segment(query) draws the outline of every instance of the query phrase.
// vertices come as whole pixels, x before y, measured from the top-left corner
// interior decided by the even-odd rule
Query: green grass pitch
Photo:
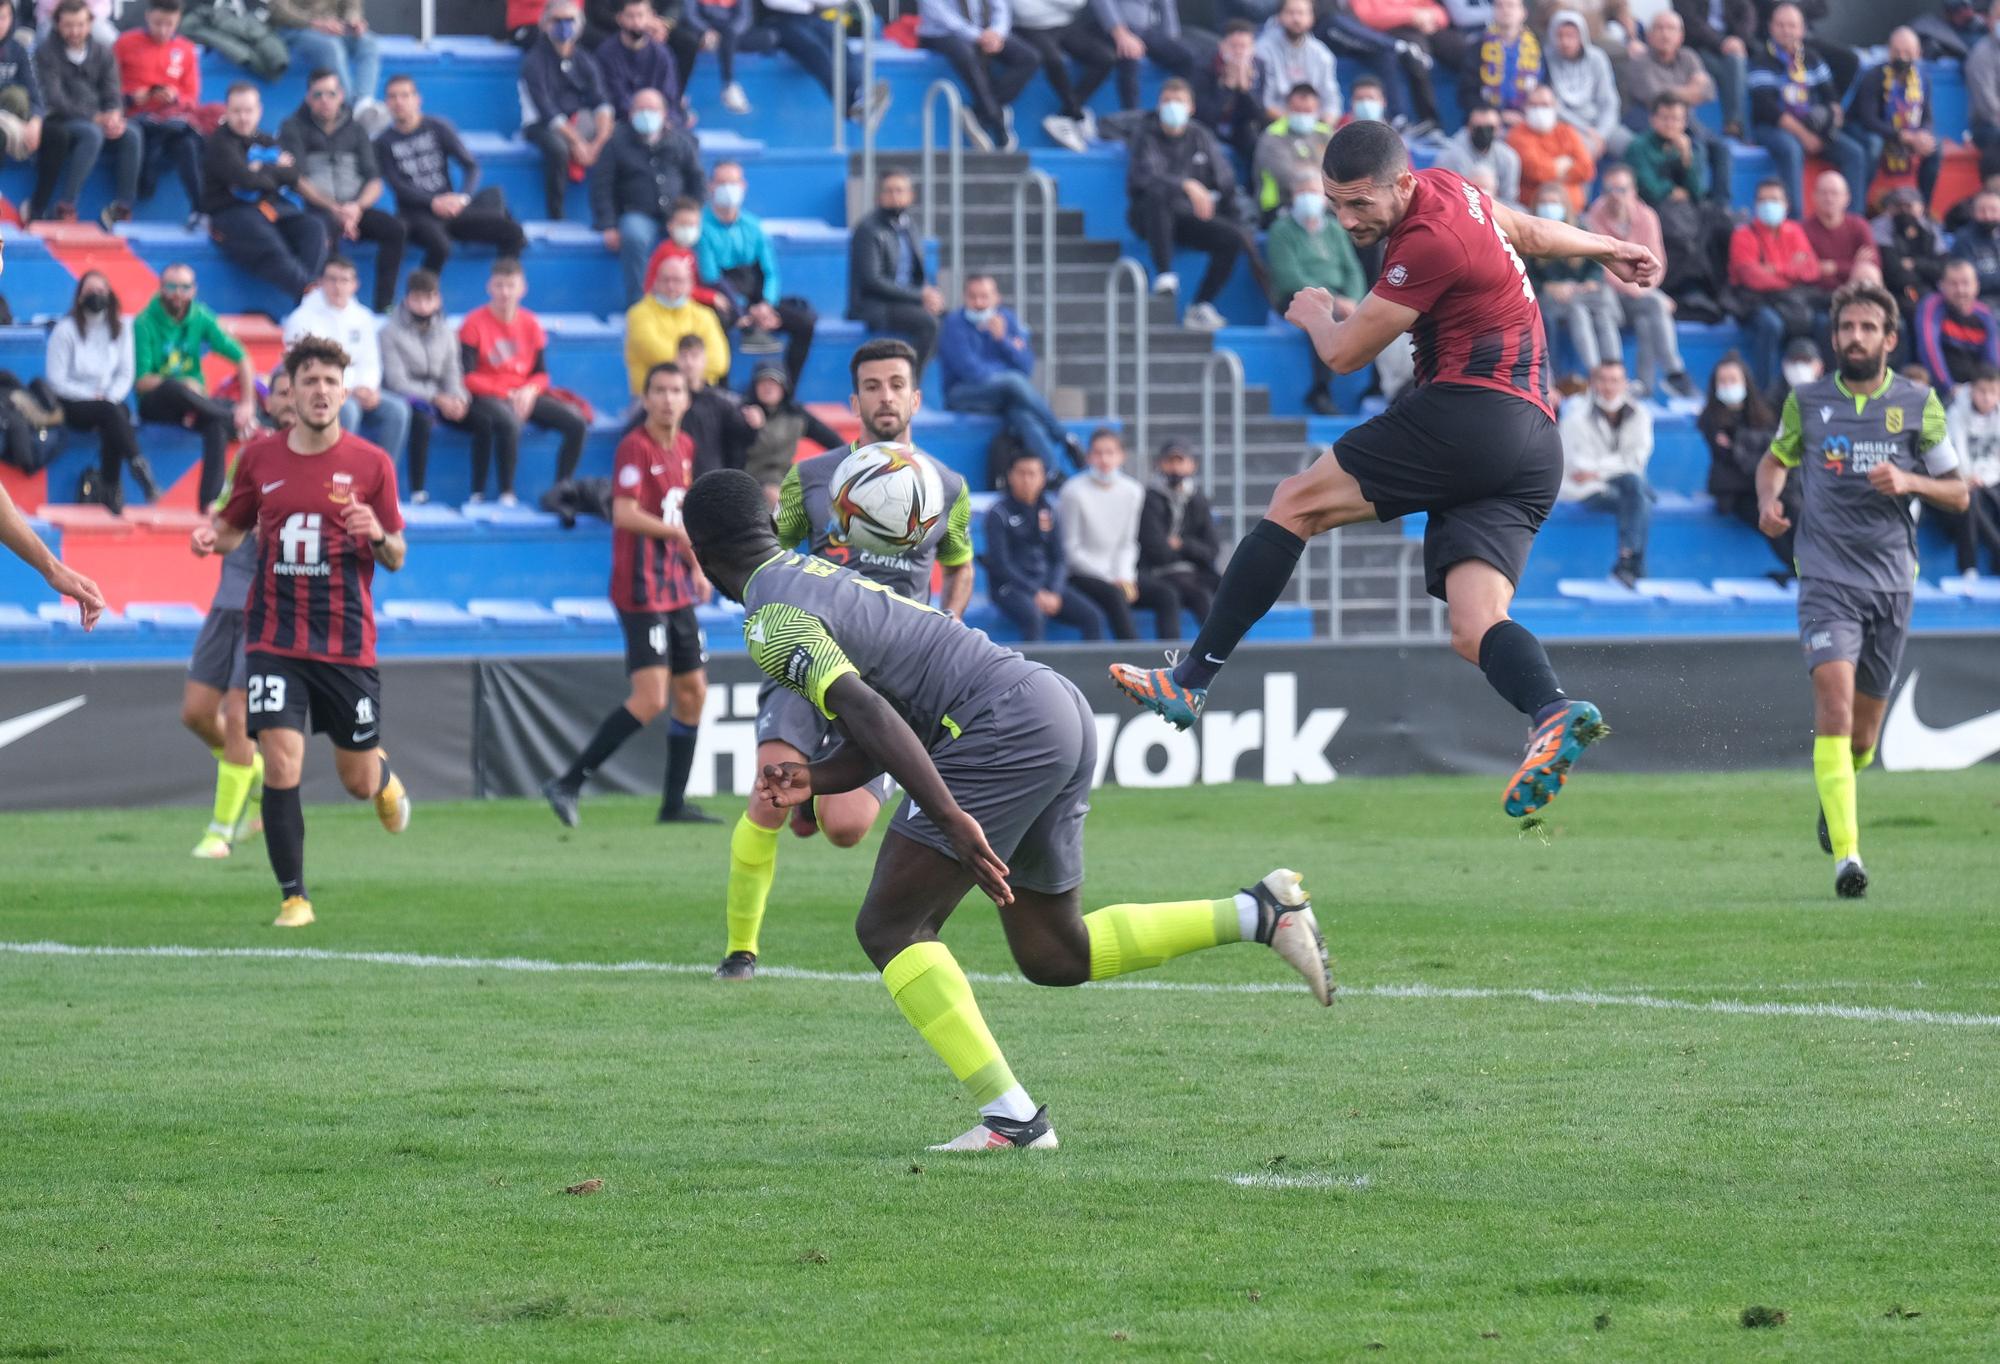
[[[1583,775],[1536,836],[1502,817],[1495,780],[1344,781],[1327,789],[1100,792],[1089,828],[1088,903],[1221,895],[1281,864],[1304,871],[1335,950],[1343,997],[1321,1011],[1263,949],[1225,947],[1135,978],[1177,989],[979,987],[986,1015],[1021,1078],[1057,1119],[1060,1152],[949,1158],[922,1150],[970,1125],[966,1101],[870,977],[849,929],[873,856],[784,839],[765,961],[817,974],[716,985],[728,829],[655,828],[647,801],[586,801],[584,828],[565,834],[537,804],[420,804],[408,835],[386,838],[366,807],[309,809],[308,870],[321,925],[283,934],[260,844],[219,867],[188,859],[201,810],[57,814],[0,818],[0,941],[519,958],[512,966],[203,956],[45,956],[0,949],[0,1360],[653,1360],[1994,1359],[2000,1337],[2000,768],[1942,775],[1864,774],[1859,786],[1872,898],[1840,904],[1812,835],[1812,783],[1799,772],[1664,780]],[[944,935],[970,971],[1008,971],[995,916],[969,901]],[[678,964],[683,970],[521,970],[533,962]]]

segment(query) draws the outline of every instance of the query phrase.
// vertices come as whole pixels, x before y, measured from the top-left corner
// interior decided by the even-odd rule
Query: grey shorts
[[[1042,668],[1001,696],[991,710],[930,754],[958,805],[978,821],[990,845],[1010,867],[1010,882],[1019,889],[1053,894],[1073,889],[1084,879],[1083,830],[1096,763],[1096,724],[1089,704],[1067,678]],[[950,843],[929,817],[906,798],[889,828],[894,832],[952,857]]]
[[[772,681],[766,681],[760,691],[756,731],[757,743],[782,742],[804,754],[809,761],[823,757],[843,741],[843,735],[806,698]],[[893,779],[884,774],[860,788],[871,793],[879,807],[888,804],[894,787]]]
[[[1801,578],[1798,601],[1801,641],[1809,672],[1825,662],[1846,661],[1856,666],[1856,691],[1880,699],[1891,695],[1908,634],[1913,593],[1881,591],[1808,577]]]
[[[212,608],[205,618],[197,638],[187,672],[190,681],[222,691],[245,689],[247,681],[243,609]]]

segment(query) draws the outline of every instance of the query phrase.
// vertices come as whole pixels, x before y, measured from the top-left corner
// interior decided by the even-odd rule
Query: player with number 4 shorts
[[[372,580],[375,566],[398,570],[407,556],[393,461],[381,448],[342,430],[339,419],[350,356],[335,342],[308,336],[290,350],[283,363],[296,395],[297,421],[290,429],[259,438],[240,449],[230,496],[210,524],[193,533],[196,553],[229,553],[250,535],[257,545],[255,576],[244,614],[247,726],[265,763],[265,846],[283,899],[276,927],[302,927],[315,921],[303,874],[304,822],[299,790],[307,731],[329,736],[342,786],[356,799],[372,801],[385,830],[400,834],[410,822],[410,801],[382,746],[382,698],[376,663]]]
[[[681,504],[689,484],[694,453],[692,439],[679,428],[691,400],[685,376],[670,362],[649,369],[641,392],[645,420],[622,439],[615,453],[612,502],[613,554],[610,594],[624,633],[630,692],[625,702],[607,714],[567,770],[543,783],[542,792],[559,820],[569,828],[579,825],[578,797],[584,782],[630,738],[665,710],[669,713],[666,761],[658,823],[718,823],[714,817],[685,800],[706,693],[705,640],[696,618],[696,604],[707,601],[711,590],[696,565],[681,525]]]
[[[995,902],[1014,959],[1030,982],[1063,987],[1146,969],[1187,953],[1238,941],[1266,944],[1302,975],[1316,1000],[1326,1005],[1332,989],[1324,942],[1298,874],[1280,868],[1232,895],[1156,904],[1122,904],[1082,914],[1083,827],[1096,766],[1096,722],[1085,699],[1070,681],[940,611],[850,569],[779,545],[757,480],[726,469],[700,477],[686,501],[685,524],[705,571],[721,592],[744,605],[746,646],[759,669],[835,727],[838,743],[812,760],[766,764],[757,778],[761,798],[782,809],[825,794],[855,790],[887,771],[906,792],[885,836],[856,924],[857,936],[899,1009],[970,1094],[981,1121],[937,1150],[1050,1149],[1058,1143],[1047,1113],[1017,1081],[982,1018],[968,980],[938,934],[959,903],[976,886]]]
[[[1563,454],[1548,397],[1548,360],[1541,315],[1522,257],[1584,257],[1625,280],[1656,285],[1663,267],[1647,248],[1508,209],[1460,175],[1441,169],[1413,171],[1401,137],[1385,123],[1357,120],[1335,133],[1322,159],[1325,195],[1357,247],[1384,245],[1383,268],[1370,292],[1345,320],[1337,320],[1326,290],[1304,289],[1293,299],[1286,317],[1309,335],[1320,359],[1341,374],[1360,370],[1405,331],[1415,343],[1416,380],[1386,411],[1348,431],[1306,471],[1283,480],[1264,518],[1234,551],[1208,618],[1190,651],[1170,670],[1114,664],[1112,678],[1127,697],[1185,729],[1200,716],[1210,685],[1239,641],[1284,593],[1308,539],[1339,525],[1425,513],[1424,560],[1427,590],[1447,603],[1453,649],[1479,667],[1499,694],[1531,720],[1527,751],[1503,794],[1508,814],[1529,815],[1556,797],[1583,748],[1609,733],[1595,705],[1565,695],[1541,643],[1508,612],[1536,533],[1554,504],[1563,473]]]

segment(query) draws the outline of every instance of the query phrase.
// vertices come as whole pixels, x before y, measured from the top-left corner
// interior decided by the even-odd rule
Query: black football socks
[[[624,705],[620,705],[605,717],[583,750],[561,778],[562,784],[573,790],[580,789],[583,784],[623,743],[643,728],[643,724]]]
[[[269,861],[284,898],[306,895],[303,878],[303,849],[305,834],[300,788],[296,785],[285,788],[266,785],[263,804],[264,836]]]
[[[1531,632],[1512,619],[1503,619],[1488,630],[1479,643],[1479,666],[1492,687],[1517,710],[1539,722],[1567,701],[1541,641]]]
[[[661,814],[670,816],[679,812],[684,805],[686,789],[694,762],[698,725],[690,725],[670,716],[668,726],[666,779],[662,799]]]
[[[1260,520],[1238,545],[1227,566],[1208,617],[1189,652],[1174,669],[1174,681],[1186,688],[1206,689],[1247,632],[1271,609],[1290,581],[1305,547],[1305,540],[1268,519]]]

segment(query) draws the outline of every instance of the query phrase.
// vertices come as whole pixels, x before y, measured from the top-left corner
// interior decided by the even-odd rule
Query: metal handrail
[[[948,129],[946,142],[949,177],[947,188],[951,214],[950,242],[951,284],[963,284],[958,278],[963,262],[964,213],[963,209],[964,167],[963,103],[956,84],[940,78],[927,89],[921,109],[922,130],[919,186],[922,198],[921,227],[924,238],[933,238],[936,197],[932,191],[932,174],[936,148],[933,115],[936,101],[941,97],[947,110]]]
[[[1109,270],[1104,289],[1105,316],[1106,400],[1110,418],[1122,423],[1119,404],[1120,333],[1118,307],[1122,293],[1121,280],[1132,280],[1135,316],[1134,339],[1135,376],[1133,386],[1134,415],[1133,430],[1138,477],[1143,480],[1152,455],[1148,441],[1149,373],[1149,326],[1147,314],[1148,282],[1144,268],[1132,257],[1120,257]]]
[[[1014,183],[1012,199],[1013,223],[1013,298],[1017,312],[1025,313],[1028,307],[1026,283],[1026,220],[1028,192],[1032,187],[1040,189],[1044,271],[1043,324],[1038,340],[1040,355],[1040,389],[1045,398],[1052,394],[1055,386],[1057,337],[1056,236],[1055,232],[1057,195],[1055,181],[1047,173],[1032,168]]]
[[[1200,436],[1203,464],[1203,488],[1213,508],[1215,472],[1220,461],[1217,455],[1215,385],[1216,374],[1219,368],[1228,380],[1231,411],[1229,435],[1234,485],[1232,504],[1232,543],[1243,539],[1247,518],[1244,489],[1245,485],[1246,403],[1244,370],[1239,356],[1231,350],[1214,349],[1204,358],[1200,389]]]
[[[832,51],[833,139],[834,152],[844,155],[846,148],[846,117],[850,102],[847,89],[847,37],[845,29],[845,15],[850,11],[859,16],[861,25],[863,181],[871,204],[874,192],[876,137],[875,123],[865,113],[875,87],[875,45],[878,20],[870,0],[834,0],[832,11],[837,30]]]

